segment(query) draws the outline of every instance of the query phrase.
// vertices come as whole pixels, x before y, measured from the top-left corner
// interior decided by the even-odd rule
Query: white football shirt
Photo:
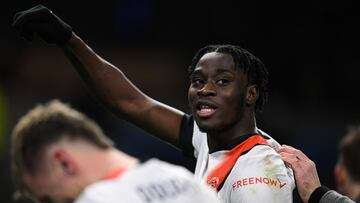
[[[196,123],[191,116],[185,115],[182,122],[181,133],[181,142],[184,153],[197,159],[195,171],[195,176],[202,181],[211,185],[220,180],[216,177],[211,179],[208,176],[222,164],[230,164],[225,163],[232,151],[240,145],[247,144],[251,141],[254,136],[260,137],[268,143],[266,144],[256,144],[249,149],[241,153],[240,157],[236,157],[235,161],[231,166],[229,172],[226,172],[224,180],[217,188],[219,199],[226,203],[238,203],[261,202],[273,203],[292,202],[293,200],[292,192],[295,187],[295,183],[292,170],[286,166],[279,155],[272,149],[280,146],[274,139],[260,130],[258,130],[258,135],[244,135],[235,140],[227,145],[213,151],[209,151],[206,133],[200,131]]]
[[[204,184],[197,181],[191,172],[186,169],[179,166],[172,165],[156,159],[152,159],[134,168],[117,177],[110,179],[99,181],[87,187],[78,198],[75,203],[151,203],[192,203],[196,202],[201,203],[220,203],[215,192],[211,190]]]

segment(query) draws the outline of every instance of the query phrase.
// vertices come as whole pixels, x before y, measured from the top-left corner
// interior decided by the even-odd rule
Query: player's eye
[[[223,86],[223,85],[227,85],[230,81],[226,79],[220,79],[216,81],[217,84]]]
[[[191,80],[191,84],[196,87],[200,86],[200,85],[204,84],[204,80],[200,78],[192,78]]]

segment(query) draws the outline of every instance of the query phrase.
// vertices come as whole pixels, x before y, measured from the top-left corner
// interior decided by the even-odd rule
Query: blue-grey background
[[[0,163],[0,202],[12,202],[11,195],[13,188],[10,178],[8,145],[9,141],[9,134],[17,119],[36,104],[58,98],[70,104],[94,119],[103,127],[108,136],[115,140],[119,148],[143,160],[154,156],[173,163],[183,165],[192,171],[193,161],[183,157],[179,151],[147,135],[127,122],[118,119],[101,106],[84,85],[68,61],[56,46],[50,46],[37,39],[35,43],[30,43],[20,38],[11,26],[12,17],[15,12],[29,8],[39,3],[46,5],[66,22],[99,54],[122,69],[137,86],[151,97],[187,112],[187,91],[188,83],[187,68],[193,56],[198,49],[208,44],[234,44],[242,46],[260,58],[268,68],[271,75],[269,100],[263,113],[258,115],[258,126],[270,134],[280,142],[298,147],[317,163],[318,170],[322,183],[334,189],[333,168],[337,158],[337,146],[348,125],[359,123],[359,67],[360,63],[359,16],[358,8],[350,1],[321,0],[315,1],[208,1],[121,0],[103,1],[3,1],[0,10]]]

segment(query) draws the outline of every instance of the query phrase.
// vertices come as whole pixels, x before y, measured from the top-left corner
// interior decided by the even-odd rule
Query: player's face
[[[246,88],[248,83],[247,77],[237,68],[231,55],[221,53],[211,52],[202,56],[190,78],[191,81],[188,93],[188,100],[195,120],[202,131],[207,132],[220,132],[228,129],[235,125],[240,121],[243,114],[244,105],[244,97]]]

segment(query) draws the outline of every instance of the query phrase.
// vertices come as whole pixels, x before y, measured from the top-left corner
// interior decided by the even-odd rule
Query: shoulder
[[[185,155],[191,157],[198,158],[199,154],[199,153],[204,152],[202,153],[207,153],[206,148],[207,150],[207,138],[206,133],[202,132],[197,125],[195,121],[191,115],[184,114],[180,130],[180,147]]]
[[[234,167],[232,172],[236,175],[240,177],[249,176],[253,175],[254,176],[262,175],[268,178],[274,178],[276,179],[281,177],[282,179],[287,178],[293,178],[292,170],[290,168],[286,167],[279,154],[276,153],[274,149],[266,145],[257,145],[251,149],[251,150],[239,157]]]
[[[141,184],[137,185],[137,191],[141,193],[141,196],[152,200],[156,200],[163,199],[162,203],[163,202],[178,202],[185,203],[196,202],[200,202],[219,203],[215,192],[211,190],[201,182],[195,179],[194,175],[184,167],[171,164],[161,161],[157,159],[151,159],[143,164],[139,170],[148,171],[144,174],[139,175],[144,175],[144,179],[142,180]],[[131,179],[127,181],[133,182]]]
[[[125,200],[130,200],[132,196],[132,195],[126,192],[126,190],[122,189],[122,185],[120,184],[119,183],[118,179],[113,179],[115,180],[106,180],[97,182],[87,186],[77,199],[75,203],[89,203],[116,202],[122,200],[120,197],[121,197]]]
[[[292,202],[292,191],[295,187],[293,176],[291,169],[287,168],[279,155],[268,145],[257,145],[238,159],[224,185],[223,189],[227,191],[229,198],[237,199],[240,198],[245,202],[249,201],[253,201],[254,197],[259,202]]]
[[[140,174],[146,175],[147,174],[151,174],[154,176],[159,176],[163,177],[170,176],[183,176],[188,178],[193,179],[193,175],[189,170],[184,167],[162,161],[155,158],[153,158],[144,163],[137,169],[137,173]]]

